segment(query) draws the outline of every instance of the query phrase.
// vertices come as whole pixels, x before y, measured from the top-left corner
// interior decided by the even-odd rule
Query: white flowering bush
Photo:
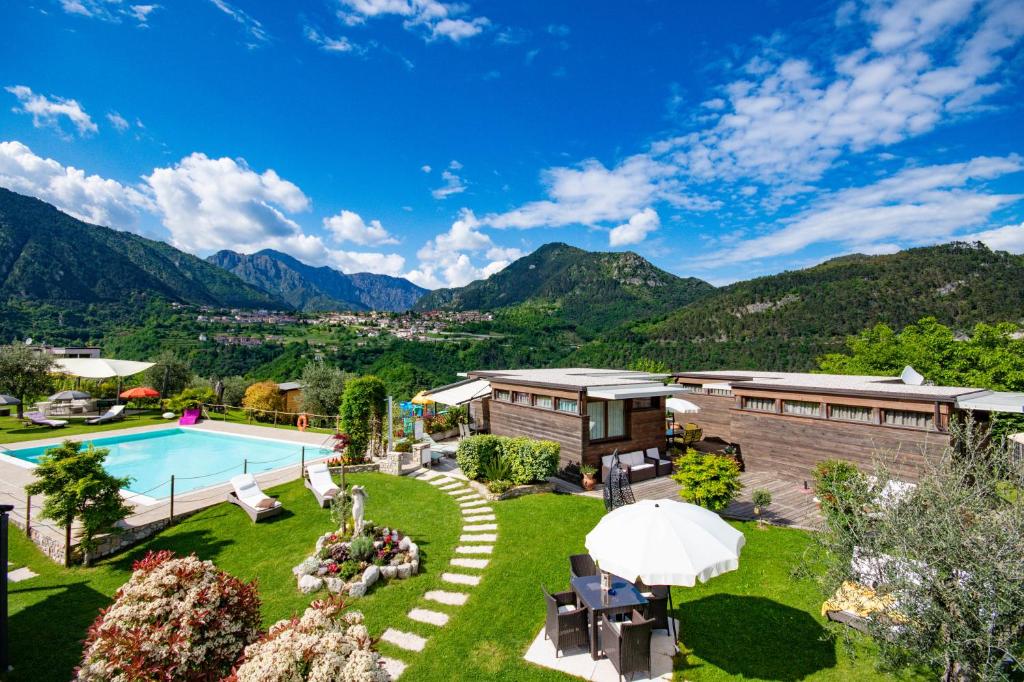
[[[391,678],[381,665],[380,655],[372,649],[373,642],[363,622],[362,614],[357,611],[343,612],[344,604],[340,599],[315,600],[301,617],[280,621],[271,627],[268,633],[257,642],[246,647],[242,661],[227,682],[388,682]]]
[[[211,561],[200,561],[195,555],[176,557],[171,551],[151,552],[134,564],[131,579],[119,589],[111,606],[103,610],[88,631],[82,662],[77,671],[77,680],[123,682],[142,680],[217,680],[228,674],[246,645],[255,641],[260,635],[260,603],[254,582],[246,583],[216,568]]]

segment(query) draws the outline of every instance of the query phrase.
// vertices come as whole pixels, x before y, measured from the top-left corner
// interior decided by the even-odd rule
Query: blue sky
[[[49,201],[83,219],[165,240],[203,256],[225,247],[245,252],[276,247],[312,264],[401,275],[428,287],[465,284],[552,240],[596,250],[635,250],[668,271],[721,283],[801,267],[850,252],[880,253],[959,238],[980,239],[995,248],[1024,252],[1024,118],[1020,102],[1024,57],[1024,3],[1007,0],[846,0],[839,2],[590,2],[445,2],[441,0],[308,0],[299,2],[76,0],[35,0],[0,5],[0,24],[16,27],[0,45],[0,185]]]

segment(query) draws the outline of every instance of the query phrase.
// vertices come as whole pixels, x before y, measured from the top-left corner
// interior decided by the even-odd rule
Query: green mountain
[[[735,283],[678,310],[658,322],[632,324],[602,340],[583,347],[574,355],[573,362],[619,365],[641,356],[659,359],[678,370],[725,368],[756,368],[768,370],[807,370],[815,367],[814,359],[824,353],[841,350],[846,338],[880,322],[899,329],[928,315],[967,333],[976,322],[1021,321],[1024,317],[1024,256],[992,251],[981,244],[952,243],[878,256],[852,255],[831,260],[814,267]]]
[[[346,274],[329,267],[312,267],[282,252],[267,249],[250,255],[224,250],[210,256],[207,261],[236,275],[246,282],[282,299],[297,309],[307,311],[365,310],[404,311],[409,309],[428,291],[404,279],[371,273]]]
[[[156,296],[179,302],[237,307],[282,307],[283,303],[275,297],[245,283],[233,275],[198,258],[158,241],[77,220],[42,201],[0,188],[0,291],[3,297],[34,301],[81,303],[85,304],[123,301],[134,295]]]
[[[517,260],[498,273],[460,288],[434,290],[419,300],[416,310],[494,310],[528,304],[546,306],[554,316],[587,331],[597,332],[631,321],[661,316],[713,293],[714,286],[695,278],[681,278],[657,268],[633,252],[615,253],[590,252],[561,243],[550,243]]]

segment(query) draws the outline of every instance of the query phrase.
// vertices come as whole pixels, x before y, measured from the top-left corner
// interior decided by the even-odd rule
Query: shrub
[[[227,682],[287,682],[313,680],[343,680],[347,682],[387,682],[392,678],[380,665],[380,655],[372,649],[373,641],[363,623],[362,613],[355,611],[340,613],[345,605],[339,599],[315,600],[301,617],[280,621],[271,627],[267,635],[245,649],[244,657],[237,669]]]
[[[462,439],[459,443],[456,454],[456,461],[463,473],[470,479],[479,479],[482,474],[482,467],[487,463],[497,458],[502,437],[488,434],[481,434]]]
[[[487,484],[488,489],[493,493],[497,494],[501,494],[514,487],[514,484],[510,481],[506,479],[495,479],[493,480],[489,480]]]
[[[397,440],[394,445],[394,451],[406,453],[411,452],[414,441],[412,438],[402,438],[404,439]]]
[[[523,437],[505,439],[501,446],[502,458],[508,460],[512,470],[511,481],[517,485],[522,485],[545,480],[556,473],[560,456],[560,446],[557,442],[542,440],[535,440]]]
[[[444,432],[457,427],[458,422],[454,420],[450,413],[441,413],[425,419],[424,427],[428,434],[432,434]]]
[[[481,468],[481,478],[486,481],[494,482],[501,481],[511,481],[513,473],[511,463],[509,459],[499,455],[484,464]]]
[[[352,539],[349,549],[350,556],[357,561],[366,561],[370,559],[374,552],[374,541],[372,537],[362,535]]]
[[[371,441],[380,441],[382,427],[386,410],[385,404],[387,396],[385,384],[377,377],[369,375],[350,380],[345,386],[340,409],[341,427],[350,439],[348,451],[355,457],[362,458],[366,453]]]
[[[166,399],[163,402],[165,409],[178,413],[180,413],[187,409],[198,407],[203,403],[209,404],[215,402],[215,393],[209,388],[186,388],[176,395]]]
[[[260,603],[254,583],[246,583],[218,569],[209,561],[201,561],[194,555],[176,559],[170,550],[149,553],[134,564],[131,579],[117,591],[112,606],[103,610],[88,631],[82,663],[77,672],[77,680],[177,680],[218,679],[227,675],[245,647],[258,638],[260,625]]]
[[[272,381],[263,381],[251,385],[246,389],[242,404],[245,408],[253,410],[253,416],[258,419],[267,419],[270,413],[282,409],[282,398],[277,384]]]
[[[145,371],[144,384],[156,388],[164,396],[175,394],[187,388],[192,378],[192,371],[189,362],[172,351],[166,350],[159,354],[154,360],[154,365]]]
[[[773,497],[770,491],[766,489],[758,489],[752,492],[752,502],[756,510],[759,511],[769,506],[772,502]]]
[[[869,498],[867,481],[854,464],[843,460],[831,459],[817,463],[813,472],[815,494],[826,517],[834,520],[840,517],[851,517],[861,505],[867,502]]]
[[[680,495],[685,501],[693,503],[714,511],[722,510],[729,505],[742,488],[739,466],[734,459],[726,456],[703,454],[691,449],[675,463],[677,468],[671,477],[681,485]]]
[[[222,378],[223,390],[223,394],[222,398],[223,404],[236,407],[242,404],[248,384],[246,380],[240,376],[230,376]]]

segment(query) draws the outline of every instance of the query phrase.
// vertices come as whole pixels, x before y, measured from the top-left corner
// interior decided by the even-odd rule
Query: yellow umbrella
[[[422,389],[416,396],[412,398],[411,402],[414,404],[423,405],[427,405],[433,403],[434,401],[424,395],[427,391]]]

